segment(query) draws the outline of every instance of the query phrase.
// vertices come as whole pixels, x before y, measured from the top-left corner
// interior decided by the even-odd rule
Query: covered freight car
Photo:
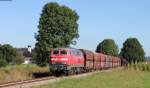
[[[107,69],[112,67],[113,62],[111,61],[115,58],[114,57],[109,55],[105,55],[105,60],[106,58],[105,64],[105,68],[107,68]]]
[[[84,61],[84,66],[87,71],[93,70],[94,66],[94,53],[91,51],[83,49],[79,49],[82,51],[85,61],[84,59],[85,63]]]
[[[101,61],[100,54],[98,53],[94,53],[94,69],[96,70],[101,69]]]
[[[101,53],[99,53],[100,57],[101,67],[101,69],[104,69],[105,68],[106,60],[105,55]]]

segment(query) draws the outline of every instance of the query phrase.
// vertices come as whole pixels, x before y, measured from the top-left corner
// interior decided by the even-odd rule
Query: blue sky
[[[119,48],[121,48],[123,43],[126,39],[130,37],[134,37],[138,38],[144,49],[145,49],[146,55],[150,55],[150,38],[149,40],[150,34],[150,0],[14,0],[10,1],[0,1],[0,44],[10,44],[14,46],[15,47],[25,47],[29,44],[33,46],[33,48],[36,41],[34,37],[34,33],[37,33],[38,29],[37,27],[42,8],[46,3],[51,2],[57,2],[62,5],[66,5],[74,10],[78,13],[80,17],[78,22],[79,26],[79,31],[80,37],[78,40],[77,45],[72,47],[89,49],[94,51],[98,43],[102,41],[104,39],[109,38],[114,39],[117,44],[118,44]]]

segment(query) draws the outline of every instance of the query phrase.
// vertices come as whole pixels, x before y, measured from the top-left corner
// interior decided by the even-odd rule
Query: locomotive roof
[[[78,50],[78,49],[67,47],[68,48],[62,47],[58,48],[54,48],[54,50],[62,49],[65,50]]]

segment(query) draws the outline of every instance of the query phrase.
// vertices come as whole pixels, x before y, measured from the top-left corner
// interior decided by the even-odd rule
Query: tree
[[[7,64],[6,60],[5,60],[1,58],[0,59],[0,67],[5,67]]]
[[[5,59],[8,64],[10,64],[16,56],[17,51],[10,45],[8,44],[4,44],[6,45],[3,45],[1,49],[2,49],[3,58]]]
[[[51,2],[52,3],[47,3],[43,8],[39,23],[38,28],[39,28],[38,35],[37,33],[35,37],[37,41],[37,42],[35,46],[35,52],[36,54],[35,59],[37,64],[41,66],[42,66],[46,65],[49,60],[49,55],[50,49],[60,47],[66,47],[70,45],[72,43],[73,39],[75,39],[79,37],[78,30],[78,26],[77,22],[79,17],[76,12],[66,6],[60,6],[59,4]]]
[[[3,56],[0,50],[0,67],[4,67],[8,64],[7,63],[5,59],[3,59]],[[0,47],[1,47],[1,46],[0,45]]]
[[[96,49],[96,52],[101,53],[103,53],[109,55],[117,56],[119,51],[118,48],[118,46],[116,45],[114,40],[110,39],[105,39],[100,43],[99,43]]]
[[[1,45],[0,48],[0,65],[2,66],[6,66],[8,64],[18,64],[22,63],[24,58],[23,58],[22,54],[19,54],[16,49],[12,47],[12,46],[8,44],[3,44],[5,45]]]
[[[124,58],[130,63],[132,63],[133,61],[133,63],[141,61],[144,61],[145,55],[144,49],[143,49],[141,44],[140,43],[137,38],[129,38],[124,42],[123,47],[121,50],[121,51],[120,55]]]

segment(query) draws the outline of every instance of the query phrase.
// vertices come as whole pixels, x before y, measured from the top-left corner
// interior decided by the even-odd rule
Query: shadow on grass
[[[51,76],[52,75],[48,72],[37,72],[32,74],[34,78],[39,78]]]

